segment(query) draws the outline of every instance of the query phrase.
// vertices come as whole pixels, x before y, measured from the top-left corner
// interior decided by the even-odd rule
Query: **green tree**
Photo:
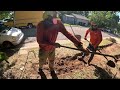
[[[9,18],[11,17],[12,13],[12,11],[0,11],[0,19]]]
[[[118,12],[110,11],[91,11],[89,17],[90,21],[93,21],[98,24],[99,27],[111,28],[112,29],[116,28],[118,24],[119,18],[119,17],[116,13]]]
[[[120,33],[120,23],[118,23],[117,29],[117,33]]]

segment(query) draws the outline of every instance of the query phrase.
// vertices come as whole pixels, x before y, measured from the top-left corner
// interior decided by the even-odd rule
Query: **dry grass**
[[[116,39],[109,37],[111,38],[107,38],[105,39],[114,43],[116,43]]]
[[[102,40],[102,41],[99,46],[103,46],[106,45],[114,43],[109,40],[106,39]]]

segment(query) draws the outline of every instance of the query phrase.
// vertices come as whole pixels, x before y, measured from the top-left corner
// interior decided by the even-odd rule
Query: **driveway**
[[[75,32],[76,35],[81,35],[81,36],[83,39],[86,32],[87,29],[88,31],[88,28],[79,26],[80,27],[77,27],[73,26],[72,28],[68,26],[66,26],[66,29],[71,33],[74,35]],[[67,39],[62,33],[59,33],[57,40],[58,38],[58,40],[62,40]],[[112,36],[106,33],[102,32],[103,37],[109,37]],[[90,37],[88,34],[88,39]],[[74,33],[73,32],[74,30]]]
[[[25,42],[31,41],[35,41],[36,39],[35,35],[36,37],[36,28],[31,28],[33,29],[22,29],[22,31],[25,35],[25,40],[26,38]],[[74,30],[74,33],[82,36],[83,39],[85,34],[85,33],[88,28],[84,27],[79,26],[81,27],[79,27],[73,26],[71,30],[71,27],[67,26],[66,27],[66,28],[68,31],[74,35],[72,29]],[[58,40],[63,40],[67,39],[66,36],[65,36],[61,33],[59,32],[57,39]],[[111,35],[107,33],[103,32],[102,33],[103,37],[111,37],[112,33]],[[88,36],[89,38],[89,35]]]

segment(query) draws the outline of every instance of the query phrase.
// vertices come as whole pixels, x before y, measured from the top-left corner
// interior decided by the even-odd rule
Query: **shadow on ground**
[[[0,63],[0,79],[6,79],[11,78],[9,79],[14,79],[15,77],[12,73],[12,71],[10,71],[10,72],[5,74],[6,71],[10,69],[15,65],[17,61],[14,61],[10,63],[6,63],[5,61],[1,62]]]
[[[6,79],[11,78],[9,79],[14,79],[15,77],[16,76],[12,75],[12,72],[6,74],[6,76],[4,76],[4,73],[8,70],[15,65],[16,61],[11,62],[11,63],[6,63],[5,61],[1,61],[3,62],[0,62],[0,79]],[[25,39],[23,39],[23,40],[19,45],[12,47],[8,49],[0,49],[0,52],[2,52],[6,53],[7,57],[8,55],[8,60],[7,61],[9,62],[9,57],[13,56],[15,53],[19,53],[18,52],[23,45],[23,43]]]
[[[111,75],[106,71],[100,67],[99,67],[96,65],[92,64],[90,65],[95,67],[95,71],[94,72],[95,76],[99,77],[97,78],[100,79],[113,79]]]
[[[0,51],[5,52],[3,53],[7,53],[5,54],[9,57],[13,55],[19,51],[20,49],[24,44],[23,44],[25,40],[24,38],[21,43],[18,45],[12,47],[8,49],[0,49]]]

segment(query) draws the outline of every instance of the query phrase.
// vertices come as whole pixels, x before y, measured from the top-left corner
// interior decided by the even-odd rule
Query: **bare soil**
[[[55,66],[55,70],[58,77],[58,79],[119,79],[120,77],[120,71],[119,73],[120,67],[120,62],[118,61],[115,68],[110,67],[106,65],[107,61],[103,56],[95,55],[91,63],[93,65],[89,66],[86,66],[88,65],[84,63],[87,62],[90,56],[85,57],[84,61],[86,62],[80,61],[76,57],[81,55],[81,52],[73,50],[62,48],[58,48],[57,50],[56,48],[56,53]],[[30,52],[29,55],[28,54],[26,55],[20,55],[19,52],[14,54],[14,55],[9,58],[10,65],[5,65],[7,66],[7,69],[2,70],[5,71],[1,73],[2,76],[0,77],[7,79],[13,79],[11,78],[18,79],[41,79],[41,77],[38,73],[38,69],[39,65],[37,54],[38,56],[38,48],[32,50],[34,50],[34,52]],[[120,57],[120,45],[118,44],[114,44],[112,45],[107,47],[101,50],[101,52],[106,54],[115,55],[118,59],[119,61]],[[48,64],[49,62],[47,61],[43,68],[43,70],[48,79],[52,79],[52,78],[50,74]],[[107,58],[109,59],[115,61],[111,58]],[[25,66],[26,59],[27,61],[26,65]],[[27,55],[29,57],[27,59]],[[32,51],[30,50],[29,50],[27,51]],[[34,56],[36,55],[36,57]],[[5,63],[4,61],[3,63]],[[35,52],[35,55],[34,54]],[[9,66],[9,69],[8,67]]]

